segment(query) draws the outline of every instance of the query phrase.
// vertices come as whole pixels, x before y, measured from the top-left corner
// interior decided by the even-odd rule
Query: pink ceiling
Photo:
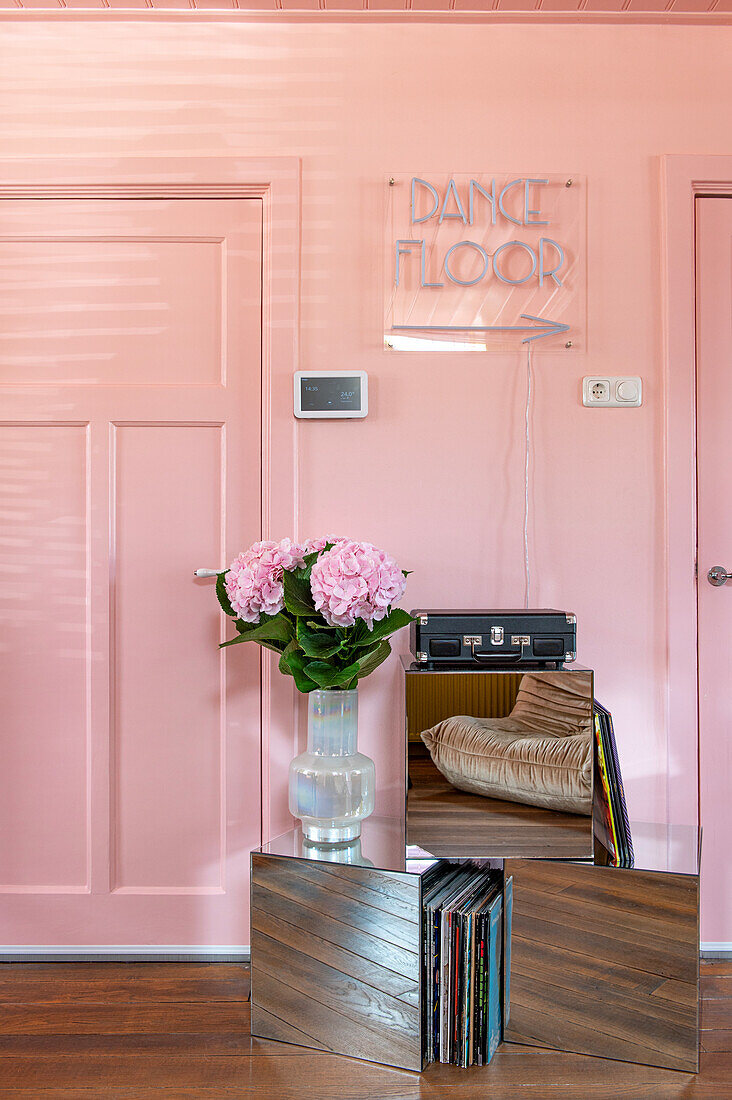
[[[250,16],[283,19],[293,16],[321,19],[331,17],[370,19],[397,18],[418,20],[426,18],[462,19],[474,17],[504,21],[511,18],[534,21],[570,20],[578,22],[617,21],[732,23],[732,0],[0,0],[0,14],[32,14],[81,17],[106,13],[111,17],[125,16],[147,18],[150,11],[170,13],[198,11],[213,16],[236,12],[239,18]]]

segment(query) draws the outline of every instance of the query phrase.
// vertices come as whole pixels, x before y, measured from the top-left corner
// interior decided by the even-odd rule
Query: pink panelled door
[[[732,832],[732,578],[722,585],[710,585],[707,575],[711,567],[722,566],[732,574],[732,290],[732,198],[697,198],[697,385],[699,704],[700,752],[700,816],[703,830],[701,940],[709,949],[732,945],[732,862],[729,855]]]
[[[0,945],[236,945],[248,943],[248,852],[260,839],[260,694],[258,650],[217,651],[224,628],[210,583],[193,580],[197,566],[219,567],[260,534],[261,201],[256,199],[91,199],[0,202],[0,548],[0,621],[2,712],[0,787]]]

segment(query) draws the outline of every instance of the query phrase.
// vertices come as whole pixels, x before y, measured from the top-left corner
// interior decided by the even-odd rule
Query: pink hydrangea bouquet
[[[394,606],[404,594],[407,575],[389,554],[368,543],[341,538],[319,538],[296,544],[290,540],[257,542],[237,557],[228,569],[217,575],[216,593],[222,608],[234,621],[238,636],[221,644],[226,647],[251,640],[280,654],[279,670],[294,677],[297,688],[305,694],[317,688],[354,688],[358,681],[376,669],[392,652],[388,637],[412,620],[407,612]]]

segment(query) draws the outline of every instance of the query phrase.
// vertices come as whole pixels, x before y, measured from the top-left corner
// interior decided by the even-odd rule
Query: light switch
[[[627,379],[622,381],[618,382],[616,392],[618,400],[631,403],[637,401],[639,393],[639,388],[635,379]]]

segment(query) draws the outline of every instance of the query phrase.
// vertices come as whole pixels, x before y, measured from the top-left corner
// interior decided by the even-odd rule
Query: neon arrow
[[[522,339],[521,343],[529,343],[542,338],[555,335],[569,331],[570,325],[539,318],[532,315],[522,314],[521,319],[536,323],[532,325],[514,326],[466,326],[436,325],[392,325],[392,331],[408,331],[421,332],[428,331],[451,332],[529,332],[534,334]]]

